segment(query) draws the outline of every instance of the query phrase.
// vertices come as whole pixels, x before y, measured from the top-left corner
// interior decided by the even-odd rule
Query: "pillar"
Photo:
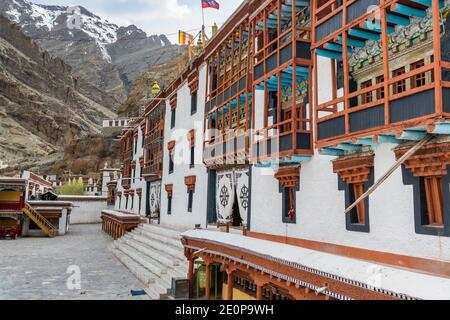
[[[189,282],[189,297],[191,298],[193,297],[194,281],[194,266],[195,258],[191,258],[190,260],[189,258],[188,276]]]
[[[227,271],[227,300],[231,301],[232,299],[233,301],[233,292],[234,282],[233,271]]]
[[[263,300],[263,285],[259,284],[257,284],[256,295],[256,299],[259,300]]]
[[[210,300],[210,299],[211,291],[210,293],[211,287],[211,277],[210,262],[205,262],[206,264],[206,281],[205,296],[206,300]]]

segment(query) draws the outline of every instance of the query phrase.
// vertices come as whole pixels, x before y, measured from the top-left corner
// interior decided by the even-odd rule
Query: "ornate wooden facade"
[[[446,28],[440,27],[446,24],[448,8],[444,7],[444,1],[434,0],[360,0],[354,1],[344,0],[312,1],[313,55],[315,70],[315,97],[316,139],[317,145],[332,154],[341,154],[349,143],[355,145],[371,145],[375,142],[393,142],[395,138],[410,139],[419,134],[432,133],[448,133],[448,120],[450,120],[450,104],[447,97],[450,92],[450,84],[447,80],[450,66],[446,50]],[[318,73],[321,65],[327,72]]]
[[[144,162],[143,177],[147,180],[161,179],[163,164],[164,127],[165,125],[165,103],[159,102],[146,112],[145,120],[144,157]]]

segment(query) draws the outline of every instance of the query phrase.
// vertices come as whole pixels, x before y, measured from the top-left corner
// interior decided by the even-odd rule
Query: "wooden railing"
[[[106,210],[102,212],[102,230],[110,236],[115,240],[116,240],[122,237],[128,232],[134,229],[139,226],[140,220],[140,215],[128,214],[122,212]]]
[[[0,202],[0,211],[20,211],[22,210],[22,206],[20,203],[12,202]]]

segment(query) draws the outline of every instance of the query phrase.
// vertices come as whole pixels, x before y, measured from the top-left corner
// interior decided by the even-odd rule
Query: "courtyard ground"
[[[54,238],[22,238],[16,241],[0,241],[0,300],[30,300],[55,299],[68,300],[72,299],[93,300],[123,300],[130,299],[137,300],[148,299],[148,296],[131,297],[130,290],[141,290],[145,287],[112,255],[108,248],[112,241],[101,231],[101,225],[73,225],[66,236]],[[77,286],[79,282],[81,289]],[[78,269],[80,277],[78,279]]]

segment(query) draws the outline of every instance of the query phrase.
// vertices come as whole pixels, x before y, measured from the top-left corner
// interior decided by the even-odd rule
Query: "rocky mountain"
[[[44,162],[56,162],[62,159],[64,150],[75,141],[100,133],[100,124],[103,119],[117,117],[113,110],[119,104],[116,100],[88,82],[75,76],[72,72],[72,68],[61,59],[50,54],[29,37],[24,34],[19,26],[11,23],[8,19],[0,16],[0,161],[12,168],[17,165],[23,168],[27,167],[38,166]]]
[[[167,63],[177,57],[179,47],[170,43],[166,36],[162,35],[147,36],[145,32],[133,25],[125,27],[120,27],[99,17],[82,7],[47,6],[33,3],[27,0],[0,0],[0,14],[21,26],[25,33],[37,41],[41,46],[73,67],[74,75],[84,79],[103,90],[114,95],[117,99],[123,102],[127,97],[132,82],[142,74],[142,70],[146,70],[150,67]]]

